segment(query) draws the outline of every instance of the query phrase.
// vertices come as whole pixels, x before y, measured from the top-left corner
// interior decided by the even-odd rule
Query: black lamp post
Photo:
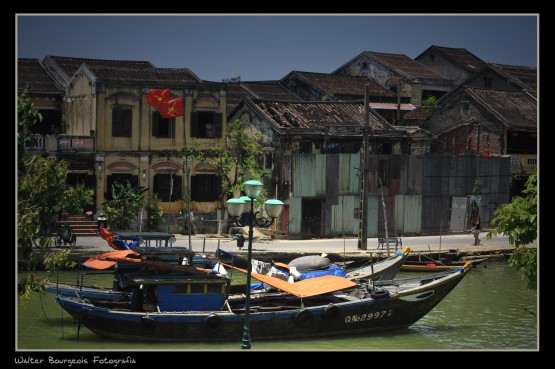
[[[252,180],[244,182],[244,191],[246,195],[240,198],[231,199],[227,201],[227,210],[231,217],[237,218],[236,222],[243,227],[249,226],[248,239],[247,271],[244,328],[242,342],[242,349],[251,349],[250,324],[250,291],[252,267],[251,259],[252,257],[252,249],[253,229],[255,226],[265,228],[271,226],[276,218],[281,214],[284,203],[277,199],[268,200],[264,203],[266,212],[269,218],[260,216],[260,211],[254,212],[254,203],[259,195],[263,185],[260,181]],[[250,209],[244,207],[250,201]]]

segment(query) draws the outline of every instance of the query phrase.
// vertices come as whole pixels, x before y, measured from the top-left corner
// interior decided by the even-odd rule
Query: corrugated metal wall
[[[301,215],[302,215],[301,211],[302,197],[296,197],[290,196],[289,213],[289,223],[288,234],[301,234]],[[296,178],[294,174],[293,180]]]
[[[331,206],[332,215],[331,219],[332,219],[331,229],[334,236],[352,235],[358,233],[359,219],[354,217],[354,209],[359,207],[359,196],[340,196],[339,204]]]
[[[378,196],[369,196],[368,199],[367,225],[368,225],[367,229],[367,233],[368,237],[377,237],[378,233],[378,225],[379,207],[381,207],[381,202],[379,202]]]
[[[420,195],[395,195],[395,228],[398,234],[411,233],[419,233],[421,228],[422,198]]]
[[[293,176],[292,181],[294,197],[310,197],[325,196],[326,170],[326,155],[320,154],[316,155],[310,154],[306,154],[302,155],[293,155],[293,162],[292,170]]]
[[[379,160],[388,160],[394,158],[389,164],[390,178],[390,186],[383,189],[387,206],[388,224],[389,231],[396,230],[398,234],[435,234],[447,232],[450,226],[450,211],[453,197],[465,197],[472,194],[475,179],[479,180],[481,185],[481,207],[480,211],[483,225],[488,225],[493,215],[493,211],[498,205],[509,202],[510,157],[482,158],[470,153],[466,156],[455,157],[447,153],[431,153],[422,158],[403,155],[371,155],[368,179],[370,192],[367,216],[369,237],[373,237],[384,232],[384,224],[381,191],[377,185],[377,173],[379,166]],[[326,204],[327,213],[323,220],[328,223],[333,235],[358,235],[359,219],[354,217],[355,208],[359,208],[359,182],[360,154],[334,154],[333,163],[326,163],[326,154],[316,155],[294,155],[292,159],[292,193],[290,201],[289,233],[294,234],[301,234],[302,198],[324,197],[330,201],[326,186],[326,176],[333,176],[333,180],[327,180],[328,184],[333,183],[333,192],[335,204]]]
[[[350,193],[358,195],[359,191],[359,185],[358,168],[360,168],[360,155],[356,154],[339,154],[339,194],[346,194]]]

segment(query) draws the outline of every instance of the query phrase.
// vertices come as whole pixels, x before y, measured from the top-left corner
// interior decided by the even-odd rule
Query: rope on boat
[[[490,284],[473,274],[468,273],[468,276],[471,276],[475,278],[489,287],[498,292],[507,296],[504,297],[510,298],[514,298],[515,296],[521,298],[520,296],[501,290],[496,290],[494,286]],[[525,305],[519,304],[517,305],[519,306],[529,313],[534,316],[537,316],[537,314],[524,306]],[[439,260],[435,260],[427,255],[422,256],[433,261],[439,264],[444,265],[446,265]],[[420,257],[420,252],[419,254],[419,259]]]
[[[52,323],[48,317],[47,316],[45,312],[45,311],[42,300],[42,293],[39,293],[39,298],[41,306],[42,312],[44,316],[49,323]]]

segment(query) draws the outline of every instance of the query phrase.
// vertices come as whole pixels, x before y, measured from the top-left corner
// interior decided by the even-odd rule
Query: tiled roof
[[[85,58],[64,57],[58,56],[47,56],[46,58],[53,60],[64,72],[68,77],[72,77],[73,75],[82,64],[86,64],[90,67],[111,67],[122,68],[137,69],[154,68],[153,64],[147,61],[138,61],[116,60],[91,59]]]
[[[251,82],[229,83],[227,85],[227,114],[231,113],[243,99],[249,96],[253,98],[276,100],[296,101],[300,101],[300,98],[288,90],[277,81],[262,81],[260,82]]]
[[[510,77],[516,80],[521,84],[523,88],[528,88],[534,95],[537,91],[537,68],[531,67],[519,66],[496,64],[490,64],[493,68]]]
[[[416,79],[420,78],[425,79],[432,79],[445,80],[445,78],[429,68],[403,54],[396,54],[372,52],[366,51],[365,54],[379,61],[393,69],[398,71],[408,76],[409,78]]]
[[[406,125],[416,124],[418,125],[426,121],[432,113],[438,109],[438,107],[426,106],[422,106],[424,107],[419,107],[409,112],[404,115],[401,124]]]
[[[364,127],[364,109],[363,104],[354,102],[283,102],[251,99],[258,109],[271,119],[274,124],[281,129],[295,129],[320,130],[324,131],[334,127],[344,127],[348,126],[357,127]],[[393,130],[392,126],[382,119],[370,113],[369,121],[371,129],[380,131],[389,130]]]
[[[458,64],[469,71],[473,72],[478,70],[485,66],[487,62],[485,62],[467,50],[463,48],[454,48],[444,47],[432,45],[431,47],[426,50],[423,54],[430,49],[445,55],[445,56]],[[420,56],[419,56],[414,59],[418,60]]]
[[[370,89],[370,96],[386,96],[391,97],[396,96],[393,92],[383,87],[376,82],[364,76],[349,76],[309,72],[294,71],[289,74],[295,76],[316,88],[320,89],[327,95],[331,97],[342,95],[358,96],[363,97],[365,92],[365,85],[369,83]]]
[[[99,81],[122,82],[141,82],[157,84],[161,84],[170,83],[179,84],[196,83],[201,81],[187,68],[137,68],[112,66],[96,64],[91,65],[85,64],[96,76]]]
[[[38,59],[18,58],[18,91],[23,91],[26,85],[29,84],[32,93],[39,93],[60,94],[64,91],[45,70],[40,63]]]
[[[278,100],[298,101],[302,100],[294,94],[283,86],[277,81],[266,81],[264,82],[242,82],[241,84],[248,89],[255,98]]]
[[[479,103],[480,103],[491,111],[506,124],[511,128],[516,129],[537,129],[537,100],[523,91],[509,91],[485,89],[466,87],[465,91]]]

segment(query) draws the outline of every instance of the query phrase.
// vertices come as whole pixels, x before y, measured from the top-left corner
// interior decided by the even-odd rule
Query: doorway
[[[322,203],[323,199],[319,198],[303,198],[301,210],[302,214],[301,221],[301,238],[305,239],[316,238],[322,238],[322,228],[323,224],[322,219]]]

